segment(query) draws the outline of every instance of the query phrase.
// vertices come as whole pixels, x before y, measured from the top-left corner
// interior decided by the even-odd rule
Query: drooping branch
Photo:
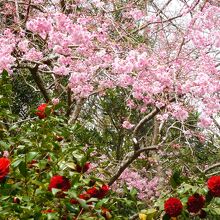
[[[50,99],[49,95],[45,87],[44,88],[44,83],[41,77],[38,72],[38,65],[34,65],[36,66],[33,68],[29,68],[30,72],[31,73],[34,80],[40,90],[43,95],[46,102],[48,102]]]
[[[123,172],[134,160],[138,158],[141,153],[144,152],[152,150],[158,150],[160,146],[161,145],[151,145],[153,146],[143,148],[133,152],[133,153],[129,159],[121,165],[116,173],[110,180],[108,184],[110,186],[118,179]]]

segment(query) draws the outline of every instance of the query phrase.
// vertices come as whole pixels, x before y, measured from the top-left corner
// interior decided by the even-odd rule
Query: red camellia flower
[[[95,187],[93,187],[87,190],[87,194],[88,194],[92,197],[100,199],[104,198],[107,194],[109,192],[110,188],[108,185],[104,185],[99,189],[98,189]]]
[[[109,192],[110,188],[108,185],[103,185],[99,191],[99,194],[97,198],[101,198],[100,199],[104,198],[107,194]]]
[[[171,217],[178,217],[176,216],[180,215],[181,212],[183,208],[183,206],[181,202],[178,198],[169,198],[169,199],[165,201],[164,208],[164,209],[166,213],[167,214]]]
[[[90,167],[90,162],[87,162],[83,165],[85,166],[81,166],[77,164],[76,169],[77,172],[82,173],[80,172],[85,173]]]
[[[8,158],[3,158],[5,157],[1,158],[0,159],[0,182],[4,180],[4,178],[8,175],[9,171],[10,161]]]
[[[208,188],[211,193],[214,197],[220,197],[220,176],[211,176],[213,177],[209,178],[208,183],[207,181]]]
[[[93,187],[89,189],[85,192],[91,196],[89,197],[92,197],[96,198],[99,192],[99,190],[95,187]]]
[[[46,117],[46,112],[45,112],[47,105],[48,104],[44,103],[40,105],[39,105],[37,109],[36,114],[40,119],[42,119]]]
[[[200,211],[204,206],[205,202],[205,197],[196,193],[196,194],[193,195],[188,198],[187,206],[187,210],[192,213],[196,213]]]
[[[52,191],[52,188],[61,189],[63,191],[68,191],[71,187],[71,185],[69,179],[63,176],[61,176],[57,175],[59,176],[54,176],[51,178],[49,186],[48,185],[48,190],[51,191]]]

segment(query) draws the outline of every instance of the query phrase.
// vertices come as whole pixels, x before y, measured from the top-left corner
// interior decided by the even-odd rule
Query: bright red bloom
[[[87,194],[90,194],[91,196],[92,197],[100,199],[104,198],[107,194],[109,192],[110,188],[108,185],[104,185],[99,189],[98,189],[95,187],[93,187],[87,190]]]
[[[82,193],[84,194],[80,194],[79,197],[81,199],[86,200],[90,199],[91,196],[88,194],[86,193]]]
[[[192,213],[196,213],[200,211],[204,206],[205,202],[205,197],[196,193],[196,194],[193,195],[188,198],[187,206],[187,210]]]
[[[50,181],[50,183],[48,187],[48,190],[51,191],[53,187],[54,188],[61,189],[63,191],[68,191],[71,187],[71,185],[69,179],[63,176],[53,176]]]
[[[37,109],[36,114],[40,119],[42,119],[46,117],[46,112],[45,112],[47,105],[48,104],[44,103],[40,105],[39,105]]]
[[[4,180],[4,178],[8,175],[9,171],[10,161],[8,158],[3,158],[5,157],[1,158],[0,159],[0,182]]]
[[[183,208],[183,206],[181,202],[178,198],[169,198],[169,199],[165,201],[164,208],[164,209],[166,213],[167,214],[171,217],[178,217],[176,216],[180,215],[181,212]]]
[[[77,164],[76,169],[77,172],[81,173],[85,173],[90,167],[90,162],[87,162],[83,165],[85,166],[81,166]]]
[[[99,190],[95,187],[93,187],[89,189],[85,192],[88,194],[92,197],[96,198],[99,192]]]
[[[208,183],[207,181],[208,188],[211,193],[214,197],[220,197],[220,176],[211,176],[213,177],[209,178]]]
[[[73,204],[78,204],[78,201],[75,199],[70,199],[70,203]]]
[[[103,185],[99,191],[99,193],[97,197],[97,198],[101,199],[105,197],[108,193],[110,189],[111,188],[107,185]]]

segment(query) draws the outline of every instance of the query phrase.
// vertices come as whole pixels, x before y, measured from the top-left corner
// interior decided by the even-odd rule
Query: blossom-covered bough
[[[220,59],[219,55],[220,39],[220,9],[218,1],[199,0],[185,1],[180,0],[154,1],[125,1],[115,0],[109,1],[93,0],[89,1],[81,0],[72,1],[62,0],[16,0],[6,1],[2,0],[0,12],[0,72],[7,71],[12,78],[20,74],[23,78],[23,82],[34,88],[38,91],[45,103],[50,103],[54,100],[59,98],[65,107],[60,114],[66,116],[69,127],[78,123],[89,129],[94,128],[103,135],[108,129],[102,127],[103,122],[109,126],[109,133],[117,133],[118,140],[111,146],[109,151],[116,164],[110,168],[114,171],[107,181],[110,186],[116,184],[123,172],[135,161],[139,160],[141,156],[148,160],[151,156],[162,155],[166,148],[177,143],[182,143],[192,150],[191,137],[195,137],[201,140],[203,136],[202,129],[207,129],[219,123],[215,120],[220,109],[220,100],[219,96],[220,84]],[[123,106],[123,111],[112,114],[110,109],[104,108],[110,103],[114,110],[114,102]],[[42,119],[46,118],[46,106],[50,104],[43,104],[36,114]],[[158,170],[158,176],[162,175],[162,171]],[[86,117],[91,114],[91,118],[87,121]],[[30,75],[32,80],[28,82]],[[204,173],[210,169],[206,168]]]

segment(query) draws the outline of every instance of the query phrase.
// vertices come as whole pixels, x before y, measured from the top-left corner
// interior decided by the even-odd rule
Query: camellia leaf
[[[12,166],[12,167],[16,168],[22,161],[22,159],[19,159],[15,161],[11,164]]]
[[[213,213],[216,215],[220,215],[220,208],[212,208],[211,212],[212,210],[212,214]]]
[[[18,167],[19,167],[19,170],[21,174],[22,174],[25,178],[27,174],[27,170],[26,165],[24,161],[21,161],[21,162]]]
[[[170,183],[173,188],[175,188],[179,186],[181,184],[182,180],[181,175],[181,171],[179,170],[178,170],[174,171],[174,172],[170,179]]]
[[[104,204],[110,199],[106,198],[101,200],[96,204],[95,208],[96,206],[97,210],[99,208],[102,206],[104,205],[102,204]]]
[[[66,162],[66,166],[73,170],[77,169],[76,168],[76,164],[72,162],[68,162],[67,164]]]
[[[54,195],[58,194],[56,193],[61,191],[61,190],[56,188],[52,188],[52,194]]]
[[[33,161],[32,160],[37,156],[38,152],[29,152],[29,154],[28,152],[26,156],[27,162]]]
[[[169,215],[165,214],[162,219],[165,220],[170,220],[170,219]]]
[[[7,148],[8,150],[10,146],[11,145],[3,141],[0,141],[0,146],[1,146],[6,150]]]

